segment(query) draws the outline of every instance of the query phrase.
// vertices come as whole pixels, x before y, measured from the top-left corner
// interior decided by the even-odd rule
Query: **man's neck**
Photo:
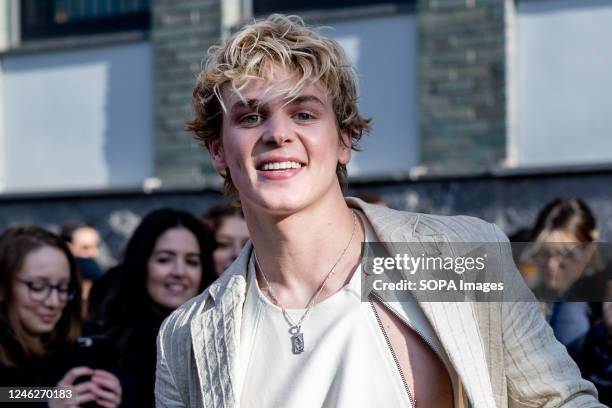
[[[245,207],[245,215],[253,243],[262,269],[271,285],[276,296],[282,305],[287,308],[304,308],[312,296],[319,288],[332,268],[336,264],[333,273],[318,298],[319,302],[335,293],[347,283],[358,264],[363,236],[363,230],[359,220],[340,195],[340,200],[322,200],[316,204],[288,216],[280,217],[259,212],[255,213]],[[259,270],[258,281],[263,293],[269,298],[266,285]]]

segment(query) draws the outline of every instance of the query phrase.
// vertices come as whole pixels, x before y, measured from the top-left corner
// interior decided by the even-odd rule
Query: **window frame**
[[[84,36],[136,30],[149,30],[151,22],[151,4],[149,3],[146,11],[142,11],[127,13],[117,13],[113,15],[101,16],[82,19],[70,22],[59,23],[54,20],[55,10],[57,0],[19,0],[20,9],[19,26],[20,41],[25,42],[76,36]],[[29,11],[39,6],[39,16],[35,17],[36,21],[30,21]]]

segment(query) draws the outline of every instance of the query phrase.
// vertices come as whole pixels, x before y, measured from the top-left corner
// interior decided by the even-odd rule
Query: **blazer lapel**
[[[437,335],[462,382],[468,396],[474,407],[487,407],[495,406],[483,345],[478,326],[473,303],[464,301],[455,302],[441,301],[442,291],[426,297],[423,292],[415,291],[413,294]],[[421,215],[405,213],[368,205],[354,199],[348,199],[349,206],[359,208],[365,213],[381,242],[390,243],[414,243],[414,245],[402,245],[401,249],[414,251],[413,256],[428,255],[457,256],[448,244],[448,239],[443,230],[426,230],[424,234],[419,225]],[[420,270],[410,280],[428,279],[426,271]],[[388,243],[387,248],[390,254],[396,254],[398,250]]]
[[[197,372],[204,407],[225,408],[239,408],[240,390],[236,390],[237,380],[238,355],[243,306],[246,294],[246,267],[252,246],[249,242],[245,247],[238,258],[219,280],[212,284],[209,289],[211,305],[191,321],[192,346],[196,362]]]
[[[441,298],[427,299],[417,290],[414,294],[424,313],[431,323],[446,351],[465,388],[467,394],[473,406],[487,408],[495,405],[485,354],[485,350],[479,330],[477,317],[474,308],[476,304],[465,298],[454,301],[440,301],[450,296],[441,290],[434,294]],[[471,243],[450,243],[446,234],[442,231],[428,231],[422,234],[419,225],[415,225],[411,238],[416,242],[420,243],[420,248],[424,254],[430,256],[453,257],[461,256],[471,251]],[[427,271],[419,271],[420,275],[417,279],[427,279]]]

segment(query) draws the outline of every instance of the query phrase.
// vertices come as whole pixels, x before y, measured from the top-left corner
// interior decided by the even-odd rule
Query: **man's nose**
[[[272,115],[267,119],[262,141],[267,144],[272,143],[278,145],[282,145],[288,142],[292,139],[292,130],[290,118],[285,117],[281,114],[275,114],[277,115]]]

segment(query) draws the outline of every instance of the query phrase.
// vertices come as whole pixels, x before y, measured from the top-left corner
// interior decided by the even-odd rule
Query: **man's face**
[[[242,92],[247,102],[243,102],[228,86],[223,89],[223,98],[228,110],[223,115],[222,146],[212,145],[211,154],[217,170],[229,169],[234,184],[238,191],[242,204],[248,206],[252,205],[278,213],[290,213],[318,202],[341,190],[336,175],[336,166],[338,162],[345,164],[350,160],[351,151],[341,143],[332,104],[325,89],[318,84],[308,84],[297,98],[290,102],[283,96],[270,100],[270,95],[292,83],[291,76],[283,68],[276,68],[270,81],[251,80]]]
[[[82,227],[84,228],[79,228],[74,232],[71,244],[69,245],[74,256],[84,258],[97,258],[99,255],[99,236],[96,230],[90,227]]]

